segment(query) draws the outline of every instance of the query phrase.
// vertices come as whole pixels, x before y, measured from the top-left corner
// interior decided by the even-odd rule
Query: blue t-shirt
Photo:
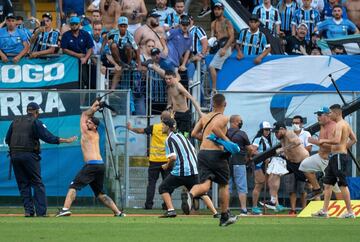
[[[329,39],[340,38],[346,36],[355,32],[356,31],[356,27],[354,23],[347,19],[342,19],[337,24],[334,19],[328,19],[324,21],[319,23],[317,27],[318,27],[319,34],[320,33],[321,33],[323,37]]]
[[[188,37],[184,37],[184,35],[181,29],[171,29],[167,34],[167,38],[168,44],[167,42],[168,50],[168,58],[175,66],[179,66],[180,64],[180,60],[186,51],[191,51],[192,47],[192,34],[188,32]]]
[[[23,42],[27,42],[27,36],[24,32],[23,30],[16,28],[13,33],[9,33],[6,27],[0,29],[0,49],[4,54],[8,54],[10,53],[15,54],[19,54],[24,48]]]
[[[86,54],[87,50],[91,48],[93,48],[94,44],[92,38],[89,33],[85,31],[80,29],[78,37],[75,37],[70,30],[64,33],[61,40],[61,48],[64,49],[68,49],[77,53],[81,53]]]

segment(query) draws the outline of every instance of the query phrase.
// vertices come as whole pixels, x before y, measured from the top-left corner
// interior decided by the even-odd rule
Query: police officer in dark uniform
[[[19,191],[22,198],[25,211],[25,217],[32,217],[36,214],[38,216],[46,216],[47,210],[47,204],[44,185],[41,178],[40,161],[40,139],[47,143],[53,144],[70,143],[76,140],[76,136],[67,139],[58,137],[49,132],[44,124],[38,119],[40,106],[36,103],[32,102],[27,105],[27,115],[15,118],[15,120],[11,123],[6,136],[6,142],[9,146],[10,150],[10,155]],[[33,188],[34,192],[33,197],[32,195],[31,188]]]

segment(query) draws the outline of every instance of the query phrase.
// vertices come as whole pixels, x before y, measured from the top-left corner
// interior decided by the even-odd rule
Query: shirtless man
[[[329,114],[330,112],[329,108],[325,107],[320,108],[317,112],[314,113],[317,114],[317,118],[320,126],[319,139],[311,137],[308,140],[308,142],[319,146],[319,150],[317,154],[315,154],[305,159],[300,165],[299,170],[303,171],[308,181],[311,184],[312,187],[312,192],[308,194],[307,198],[308,200],[319,200],[323,192],[316,178],[316,172],[323,172],[324,174],[325,168],[328,166],[329,158],[328,158],[331,150],[331,145],[328,144],[319,145],[319,139],[328,139],[332,137],[335,130],[336,123],[330,119]],[[338,199],[340,194],[339,194],[341,192],[337,184],[335,185],[333,189],[337,196]]]
[[[334,135],[330,138],[326,139],[325,138],[319,139],[319,145],[327,144],[331,145],[331,152],[329,156],[330,157],[328,165],[325,170],[325,175],[323,179],[324,185],[324,204],[322,209],[317,212],[312,214],[313,217],[321,217],[328,218],[328,208],[332,193],[332,189],[336,182],[338,183],[347,209],[347,212],[339,216],[339,218],[355,218],[355,215],[352,209],[351,204],[350,195],[346,179],[346,173],[348,162],[347,155],[347,151],[351,146],[357,142],[356,137],[350,126],[342,117],[342,112],[340,104],[335,104],[330,107],[329,117],[336,122]]]
[[[122,217],[126,215],[119,210],[113,200],[103,192],[103,187],[105,171],[104,163],[100,154],[99,141],[99,135],[97,128],[101,122],[93,115],[100,108],[99,101],[95,101],[91,107],[82,113],[80,121],[81,135],[81,146],[85,163],[86,163],[71,183],[64,203],[64,207],[57,213],[56,217],[69,216],[71,215],[70,207],[76,196],[76,191],[81,189],[90,184],[90,186],[96,196],[104,205],[112,210],[115,216]]]
[[[135,41],[141,49],[143,53],[144,50],[145,52],[145,43],[146,43],[148,39],[153,39],[155,42],[155,47],[161,50],[162,51],[166,45],[164,37],[165,37],[165,31],[164,27],[160,26],[159,25],[159,18],[160,16],[155,9],[151,11],[150,11],[147,17],[146,24],[145,24],[136,30],[135,35],[134,34]]]
[[[117,1],[113,0],[101,0],[100,5],[100,12],[102,16],[102,20],[103,22],[104,28],[108,31],[117,27],[117,21],[119,18],[121,14],[121,9],[120,5]]]
[[[144,0],[122,0],[121,5],[121,12],[122,16],[124,16],[128,18],[129,22],[128,31],[132,34],[134,35],[137,29],[140,27],[143,20],[147,15],[147,10],[145,5]]]
[[[194,106],[200,117],[203,115],[200,107],[196,100],[191,95],[183,86],[179,81],[179,79],[174,71],[170,70],[165,70],[165,79],[167,86],[167,96],[168,98],[167,109],[173,111],[175,115],[174,114],[174,119],[176,120],[178,131],[183,133],[186,138],[188,136],[191,129],[191,121],[192,119],[191,112],[187,104],[187,99],[190,99]]]
[[[230,141],[226,135],[227,131],[227,126],[229,119],[227,116],[223,115],[226,105],[225,97],[221,94],[215,94],[212,99],[213,107],[213,111],[200,118],[198,122],[191,133],[192,137],[202,141],[198,155],[198,166],[199,170],[200,184],[193,186],[188,194],[188,207],[191,208],[192,204],[192,199],[206,194],[209,190],[213,181],[219,184],[219,191],[221,211],[220,226],[227,226],[236,222],[236,217],[230,215],[229,208],[229,184],[230,172],[228,160],[229,156],[229,153],[225,153],[223,147],[206,138],[208,135],[213,134],[226,141]]]
[[[227,58],[231,55],[232,51],[231,46],[234,40],[234,30],[233,26],[229,20],[224,17],[224,5],[219,2],[215,3],[213,11],[216,19],[211,23],[211,37],[216,37],[217,41],[223,43],[221,47],[214,56],[212,60],[209,65],[209,69],[211,77],[212,83],[212,91],[216,93],[217,71],[222,69],[222,67]]]
[[[281,143],[281,148],[277,149],[276,152],[278,154],[282,154],[286,160],[286,168],[290,173],[294,173],[296,180],[302,181],[306,181],[305,175],[299,169],[300,164],[305,158],[309,157],[309,153],[304,146],[301,141],[299,137],[295,134],[293,130],[287,130],[285,124],[281,122],[277,122],[274,126],[273,131],[276,137]],[[280,184],[280,176],[272,176],[272,178],[268,180],[271,197],[270,202],[266,203],[266,207],[274,206],[278,206],[278,191]]]

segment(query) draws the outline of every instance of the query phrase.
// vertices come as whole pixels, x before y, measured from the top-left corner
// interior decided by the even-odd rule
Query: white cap
[[[261,124],[260,122],[260,129],[271,129],[271,126],[269,122],[265,121],[264,120]]]

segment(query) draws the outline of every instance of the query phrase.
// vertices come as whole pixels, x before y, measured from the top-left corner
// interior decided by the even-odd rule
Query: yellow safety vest
[[[165,143],[167,136],[167,134],[162,133],[162,125],[163,124],[159,123],[158,124],[154,124],[153,127],[150,144],[150,152],[149,161],[154,162],[167,162],[167,160],[165,150]]]

